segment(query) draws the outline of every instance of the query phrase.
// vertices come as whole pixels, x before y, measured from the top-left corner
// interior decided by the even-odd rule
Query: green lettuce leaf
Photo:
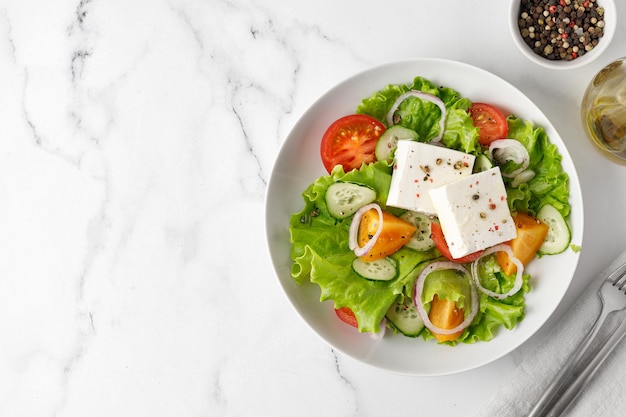
[[[479,152],[478,131],[473,125],[472,120],[467,111],[471,105],[470,101],[462,96],[456,91],[447,87],[440,87],[421,77],[415,77],[412,84],[397,84],[389,85],[361,102],[357,109],[357,113],[367,114],[387,124],[387,114],[391,109],[397,98],[408,91],[415,90],[431,94],[441,99],[446,107],[447,113],[442,141],[447,147],[470,153]],[[440,133],[439,122],[442,116],[439,107],[431,102],[415,97],[409,97],[400,104],[395,114],[398,119],[397,124],[417,132],[419,142],[429,142]]]
[[[465,275],[455,270],[439,270],[431,273],[425,280],[422,295],[422,302],[427,310],[429,310],[429,306],[435,295],[440,299],[455,301],[458,307],[467,311],[471,310],[471,305],[470,284],[468,280],[468,275]]]
[[[511,179],[505,179],[507,186],[509,208],[514,211],[521,211],[534,214],[545,204],[552,204],[565,218],[569,215],[571,208],[569,201],[569,177],[563,170],[561,165],[562,157],[556,145],[552,144],[543,128],[534,126],[529,122],[512,116],[507,117],[509,129],[509,138],[515,139],[522,143],[529,153],[530,161],[529,169],[534,171],[535,175],[529,182],[513,188],[511,184]]]
[[[320,177],[309,186],[303,194],[305,205],[301,212],[293,214],[290,220],[292,269],[291,274],[296,283],[301,284],[308,279],[321,287],[320,301],[333,300],[336,308],[349,307],[357,317],[360,332],[378,332],[381,321],[390,306],[400,294],[411,294],[417,272],[416,267],[426,260],[434,258],[437,254],[435,250],[424,252],[417,252],[407,248],[402,249],[391,256],[397,263],[399,271],[398,277],[390,281],[380,282],[363,279],[352,270],[351,265],[355,256],[348,246],[348,233],[352,216],[342,220],[335,219],[328,212],[325,200],[325,192],[329,185],[336,181],[347,181],[369,186],[377,192],[377,202],[384,208],[391,178],[391,169],[387,164],[381,162],[362,166],[361,170],[354,170],[346,174],[339,166],[328,176]]]
[[[478,341],[490,341],[495,335],[495,331],[499,326],[503,326],[507,329],[511,329],[524,318],[525,301],[524,294],[530,291],[529,281],[530,275],[524,274],[522,277],[523,281],[522,290],[504,300],[497,300],[480,292],[480,309],[472,324],[462,337],[462,342],[471,343]],[[480,282],[483,287],[491,291],[502,293],[508,292],[515,284],[515,274],[508,276],[504,274],[495,256],[491,256],[482,258],[477,270],[480,278]]]

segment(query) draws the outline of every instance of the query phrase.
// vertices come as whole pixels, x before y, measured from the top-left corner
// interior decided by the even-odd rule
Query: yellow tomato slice
[[[372,261],[386,257],[396,252],[405,245],[416,231],[416,227],[409,223],[395,216],[388,212],[383,211],[382,219],[383,223],[381,233],[369,253],[361,257],[365,261]],[[360,221],[357,241],[360,247],[364,247],[375,234],[379,225],[379,213],[374,209],[370,209],[364,213]]]
[[[513,255],[522,262],[526,266],[535,256],[537,252],[545,240],[549,229],[549,226],[533,216],[523,213],[518,213],[513,216],[517,232],[517,236],[512,240],[509,243],[513,251]],[[497,258],[505,274],[509,275],[515,273],[517,268],[514,263],[510,262],[509,257],[505,252],[497,252]]]

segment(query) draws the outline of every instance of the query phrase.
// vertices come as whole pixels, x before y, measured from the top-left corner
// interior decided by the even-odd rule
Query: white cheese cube
[[[435,145],[413,141],[404,140],[398,142],[394,160],[394,168],[387,202],[388,206],[402,208],[413,211],[423,212],[429,214],[435,214],[435,209],[432,203],[429,193],[431,189],[440,187],[446,184],[471,175],[475,159],[475,156],[458,151]]]
[[[496,167],[470,176],[430,191],[430,195],[432,200],[451,254],[455,258],[459,258],[469,254],[510,240],[516,237],[516,228],[508,207],[506,191],[499,168]]]

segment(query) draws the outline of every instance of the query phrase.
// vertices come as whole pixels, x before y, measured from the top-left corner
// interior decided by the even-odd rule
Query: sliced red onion
[[[415,97],[432,103],[438,106],[441,111],[441,117],[439,123],[439,134],[430,141],[432,142],[436,142],[440,141],[443,135],[445,127],[445,122],[447,111],[444,103],[440,98],[431,94],[416,90],[410,90],[397,98],[387,115],[387,120],[388,126],[393,126],[393,117],[400,104],[409,97]]]
[[[431,332],[442,335],[450,335],[461,331],[469,326],[478,312],[479,304],[478,294],[468,271],[460,264],[448,261],[438,261],[428,265],[422,270],[415,283],[414,300],[418,313],[424,324]],[[446,270],[453,269],[462,272],[468,276],[471,292],[471,309],[464,321],[457,326],[451,329],[444,329],[434,325],[430,320],[427,313],[424,308],[422,298],[424,283],[427,276],[431,273],[438,270]]]
[[[472,263],[471,270],[475,285],[484,293],[496,299],[504,299],[517,293],[521,289],[523,282],[522,276],[524,267],[522,263],[518,258],[514,257],[512,249],[508,244],[500,244],[486,249],[477,260]],[[497,252],[506,252],[509,257],[510,261],[516,265],[516,277],[514,285],[507,293],[502,294],[491,291],[483,287],[480,283],[478,268],[479,260],[486,256]]]
[[[378,204],[374,203],[370,203],[360,208],[354,215],[349,231],[349,248],[354,251],[355,255],[360,257],[368,254],[376,242],[382,231],[383,227],[383,217],[382,210]],[[358,232],[361,219],[365,212],[369,211],[370,209],[374,209],[377,211],[379,218],[378,227],[376,232],[373,237],[369,240],[365,246],[360,247],[358,243]]]
[[[509,173],[502,172],[502,176],[511,178],[514,177],[526,169],[529,165],[529,154],[525,147],[518,141],[514,139],[499,139],[492,142],[489,147],[489,158],[493,161],[500,165],[504,164],[508,161],[512,161],[518,164],[522,164],[519,168]]]
[[[385,335],[387,326],[386,325],[386,318],[382,318],[379,328],[379,332],[370,332],[369,335],[372,340],[381,340],[384,336]]]
[[[529,181],[535,176],[535,172],[531,169],[527,169],[514,177],[512,182],[511,183],[512,188],[516,188],[520,185]]]

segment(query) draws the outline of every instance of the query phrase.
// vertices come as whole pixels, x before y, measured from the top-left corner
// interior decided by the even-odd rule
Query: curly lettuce
[[[358,276],[350,267],[355,256],[348,246],[348,233],[352,217],[342,220],[336,219],[329,214],[325,201],[325,190],[335,181],[352,182],[368,186],[377,191],[377,202],[384,208],[391,179],[391,169],[387,164],[379,162],[373,164],[365,165],[359,170],[344,173],[340,165],[329,175],[318,178],[303,192],[304,207],[301,211],[292,215],[290,221],[290,230],[292,243],[291,256],[293,263],[291,273],[294,280],[300,285],[307,279],[320,286],[321,292],[320,301],[333,300],[335,308],[348,307],[355,313],[361,332],[378,332],[380,323],[390,306],[400,294],[412,292],[416,274],[415,269],[421,263],[438,255],[434,250],[427,252],[417,252],[407,248],[402,249],[391,256],[397,263],[399,272],[397,277],[390,281],[370,281]]]
[[[531,180],[514,188],[510,179],[506,180],[509,204],[511,210],[534,214],[545,204],[552,204],[566,219],[569,214],[571,207],[569,203],[569,177],[563,170],[561,165],[562,157],[556,145],[552,144],[543,128],[534,126],[529,122],[510,115],[507,119],[509,128],[509,138],[516,139],[527,149],[530,159],[529,169],[536,174]]]
[[[407,92],[413,90],[424,92],[440,98],[446,107],[446,116],[444,132],[441,142],[447,147],[469,153],[480,153],[480,146],[478,142],[478,131],[467,111],[472,104],[469,99],[461,97],[460,93],[448,87],[440,87],[421,77],[415,77],[412,84],[391,84],[362,101],[357,108],[357,113],[366,114],[376,118],[386,124],[387,114],[391,109],[398,97]],[[439,107],[432,103],[415,97],[409,97],[399,105],[395,113],[398,120],[397,124],[417,132],[419,142],[429,142],[440,133],[439,122],[442,116]]]

